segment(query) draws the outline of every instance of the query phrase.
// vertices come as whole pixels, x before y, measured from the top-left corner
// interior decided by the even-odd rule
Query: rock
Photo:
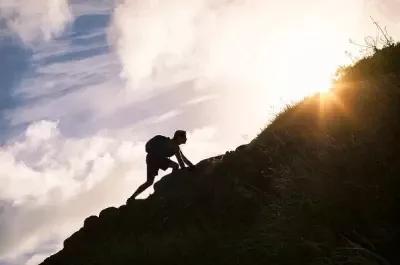
[[[245,150],[248,146],[248,144],[244,144],[239,146],[235,149],[236,152]]]
[[[118,214],[118,209],[115,207],[111,207],[107,208],[101,211],[99,217],[102,219],[107,219],[112,218]]]
[[[99,220],[97,219],[100,219],[96,216],[91,216],[87,218],[86,218],[84,222],[84,228],[89,229],[93,228],[94,227],[95,227]]]

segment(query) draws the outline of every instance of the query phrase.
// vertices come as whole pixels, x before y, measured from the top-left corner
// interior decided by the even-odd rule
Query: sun
[[[273,78],[268,80],[267,86],[269,86],[275,100],[282,102],[285,104],[296,102],[316,93],[325,93],[331,90],[334,74],[339,65],[343,62],[344,54],[342,50],[335,47],[333,37],[325,35],[323,30],[312,32],[306,31],[289,34],[283,42],[284,44],[277,48],[277,55],[274,59],[274,66],[271,70],[273,73]]]
[[[330,70],[322,67],[316,67],[312,64],[307,64],[305,65],[297,65],[297,67],[292,65],[293,68],[298,68],[287,72],[287,74],[277,74],[274,80],[272,92],[268,96],[273,96],[274,100],[285,104],[288,104],[300,101],[306,97],[318,93],[325,93],[331,90],[332,84],[332,75]]]

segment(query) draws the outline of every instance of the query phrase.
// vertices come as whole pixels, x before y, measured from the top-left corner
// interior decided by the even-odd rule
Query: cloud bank
[[[150,84],[169,84],[181,79],[196,77],[208,81],[222,80],[239,81],[248,83],[252,80],[264,79],[268,72],[274,70],[271,62],[276,62],[285,50],[279,48],[287,36],[296,33],[295,28],[302,30],[307,26],[310,33],[295,40],[301,45],[292,42],[289,48],[301,53],[304,46],[300,43],[310,44],[310,37],[324,48],[334,38],[320,38],[321,29],[326,31],[342,29],[352,25],[351,20],[356,20],[359,11],[353,12],[362,5],[362,0],[348,2],[343,0],[332,3],[323,3],[313,0],[299,2],[285,1],[278,2],[269,0],[257,1],[194,0],[146,1],[130,0],[121,2],[115,9],[111,35],[123,67],[122,76],[128,80],[130,89],[143,88]],[[323,17],[332,18],[330,22],[324,19],[325,29],[317,26]],[[340,20],[332,14],[339,10],[342,14]],[[344,3],[350,11],[343,10]],[[307,16],[302,15],[307,11]]]
[[[130,176],[143,174],[143,163],[137,162],[143,159],[143,144],[139,142],[118,140],[114,137],[99,135],[81,139],[67,138],[60,133],[57,122],[51,121],[40,121],[29,126],[19,140],[4,146],[0,150],[0,230],[2,234],[0,249],[0,257],[12,260],[20,254],[25,253],[44,245],[49,241],[56,240],[56,244],[50,244],[54,252],[54,245],[59,246],[63,239],[72,231],[78,228],[88,213],[97,214],[99,210],[112,204],[121,204],[130,192],[128,187],[133,187],[138,180],[132,180]]]
[[[27,44],[37,41],[43,40],[47,41],[58,35],[66,26],[70,22],[72,18],[71,12],[68,4],[68,0],[2,0],[0,4],[0,17],[4,18],[8,27],[17,34],[22,41]]]

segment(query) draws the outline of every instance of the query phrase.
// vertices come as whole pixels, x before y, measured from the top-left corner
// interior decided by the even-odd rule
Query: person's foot
[[[135,197],[133,196],[132,196],[129,198],[128,199],[126,203],[127,205],[133,203],[135,201]]]

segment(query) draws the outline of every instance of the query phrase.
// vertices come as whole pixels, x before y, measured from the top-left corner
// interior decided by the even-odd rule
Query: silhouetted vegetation
[[[371,17],[372,22],[376,28],[376,36],[366,36],[363,44],[358,43],[350,39],[350,43],[359,47],[362,58],[361,59],[357,59],[354,65],[341,67],[338,70],[336,74],[341,81],[348,81],[365,80],[380,75],[389,73],[398,72],[400,67],[400,63],[398,59],[400,55],[399,43],[396,43],[387,31],[386,27],[383,28],[380,24]],[[354,57],[348,52],[347,52],[350,57]]]
[[[155,185],[155,193],[147,200],[128,200],[127,205],[103,210],[100,215],[87,218],[82,229],[65,241],[63,250],[47,259],[44,265],[139,264],[269,264],[357,265],[400,264],[400,192],[400,146],[398,142],[400,133],[400,44],[393,44],[360,61],[354,65],[343,69],[340,77],[331,93],[312,96],[284,111],[252,142],[222,156],[200,162],[195,173],[183,170],[165,177]]]
[[[385,48],[377,50],[373,55],[365,57],[354,64],[353,66],[343,67],[339,69],[337,74],[341,79],[341,81],[358,81],[363,80],[365,81],[378,76],[386,74],[395,73],[399,72],[400,66],[400,43],[393,43]]]

